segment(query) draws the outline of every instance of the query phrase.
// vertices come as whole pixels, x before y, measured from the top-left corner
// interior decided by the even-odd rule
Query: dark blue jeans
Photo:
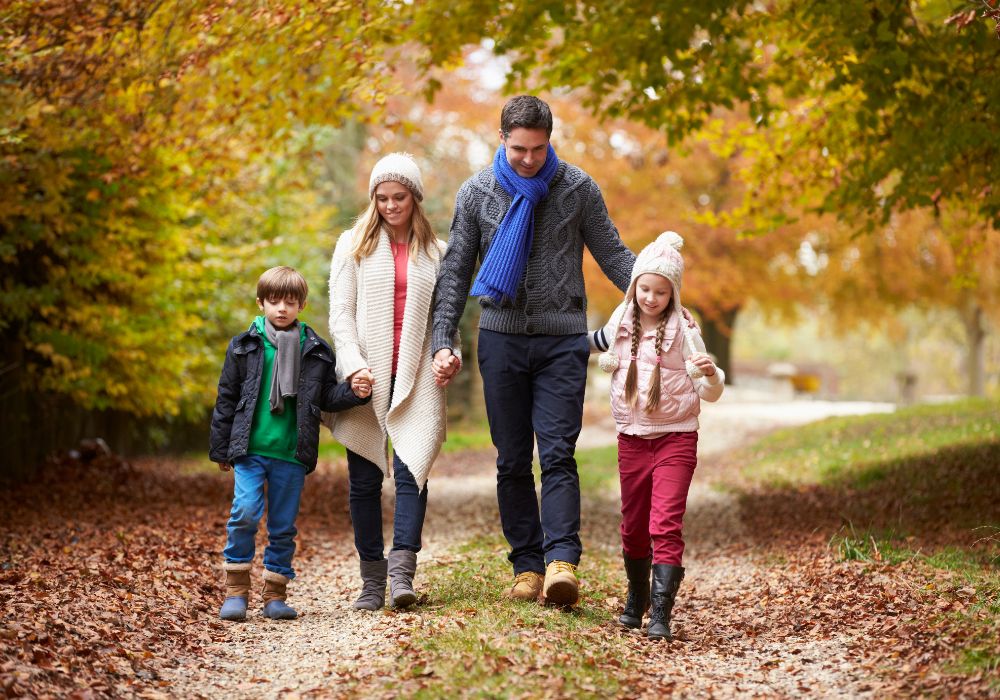
[[[508,558],[513,564],[515,575],[527,571],[543,572],[547,564],[557,559],[578,565],[582,550],[580,536],[580,485],[574,454],[576,442],[581,429],[589,347],[586,335],[540,336],[505,334],[481,329],[479,334],[478,357],[491,436],[497,451],[497,495],[503,532],[511,548]],[[541,472],[541,508],[539,513],[532,470],[534,441],[537,440]]]
[[[384,475],[380,468],[369,460],[348,450],[347,454],[349,474],[349,504],[354,531],[356,548],[362,561],[381,561],[384,557],[381,496]],[[426,484],[422,491],[418,490],[415,480],[408,467],[393,453],[393,474],[395,482],[395,510],[393,524],[393,550],[406,550],[419,553],[421,547],[421,535],[426,509],[428,491]]]
[[[255,550],[255,538],[259,521],[263,517],[266,499],[268,541],[263,560],[265,569],[293,579],[295,575],[291,565],[295,547],[294,539],[297,533],[295,525],[305,478],[306,470],[302,465],[273,458],[256,455],[249,455],[236,460],[234,467],[234,495],[230,518],[227,525],[227,543],[223,553],[225,560],[231,563],[245,563],[253,561]]]

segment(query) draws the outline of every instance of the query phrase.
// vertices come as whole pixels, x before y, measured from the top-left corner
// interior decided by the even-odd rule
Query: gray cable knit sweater
[[[561,161],[550,185],[549,195],[536,206],[534,236],[525,272],[515,300],[497,304],[481,296],[480,328],[503,333],[564,335],[587,332],[586,300],[582,267],[584,243],[609,279],[624,292],[629,283],[635,256],[623,243],[609,215],[599,188],[592,178],[577,167]],[[491,167],[487,168],[468,179],[459,190],[447,250],[442,261],[436,285],[433,315],[432,352],[451,346],[477,266],[486,255],[493,237],[512,202],[511,198],[495,178]]]

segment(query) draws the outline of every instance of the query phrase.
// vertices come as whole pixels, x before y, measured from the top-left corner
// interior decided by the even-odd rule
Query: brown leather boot
[[[543,587],[543,595],[547,604],[567,606],[575,605],[579,598],[579,584],[575,573],[577,566],[565,561],[554,560],[547,565]]]
[[[530,601],[536,601],[540,596],[542,591],[544,580],[543,574],[531,571],[525,571],[516,576],[512,587],[508,593],[508,597],[515,600]]]

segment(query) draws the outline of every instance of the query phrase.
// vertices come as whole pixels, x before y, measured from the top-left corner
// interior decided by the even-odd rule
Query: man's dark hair
[[[504,138],[508,137],[513,129],[517,128],[536,129],[544,129],[548,137],[552,136],[553,120],[551,110],[545,102],[536,97],[529,95],[520,95],[509,100],[502,109],[500,128]]]

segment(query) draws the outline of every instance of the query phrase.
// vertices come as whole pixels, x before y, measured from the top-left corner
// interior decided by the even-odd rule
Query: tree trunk
[[[699,313],[702,319],[701,332],[708,352],[715,357],[718,365],[722,368],[726,375],[726,384],[732,384],[734,377],[731,358],[731,340],[735,321],[740,310],[739,306],[723,313],[722,318],[717,321],[711,319],[704,314]]]
[[[966,334],[968,352],[967,359],[967,391],[968,395],[981,397],[985,395],[984,361],[984,349],[986,332],[984,327],[982,309],[973,301],[962,315]]]
[[[144,437],[149,428],[140,419],[120,411],[96,411],[85,409],[73,403],[67,396],[39,391],[26,373],[25,348],[19,341],[0,342],[0,357],[5,358],[5,364],[0,365],[0,427],[0,480],[24,481],[36,475],[48,456],[54,452],[76,447],[83,438],[102,437],[115,452],[124,453],[149,446]]]

